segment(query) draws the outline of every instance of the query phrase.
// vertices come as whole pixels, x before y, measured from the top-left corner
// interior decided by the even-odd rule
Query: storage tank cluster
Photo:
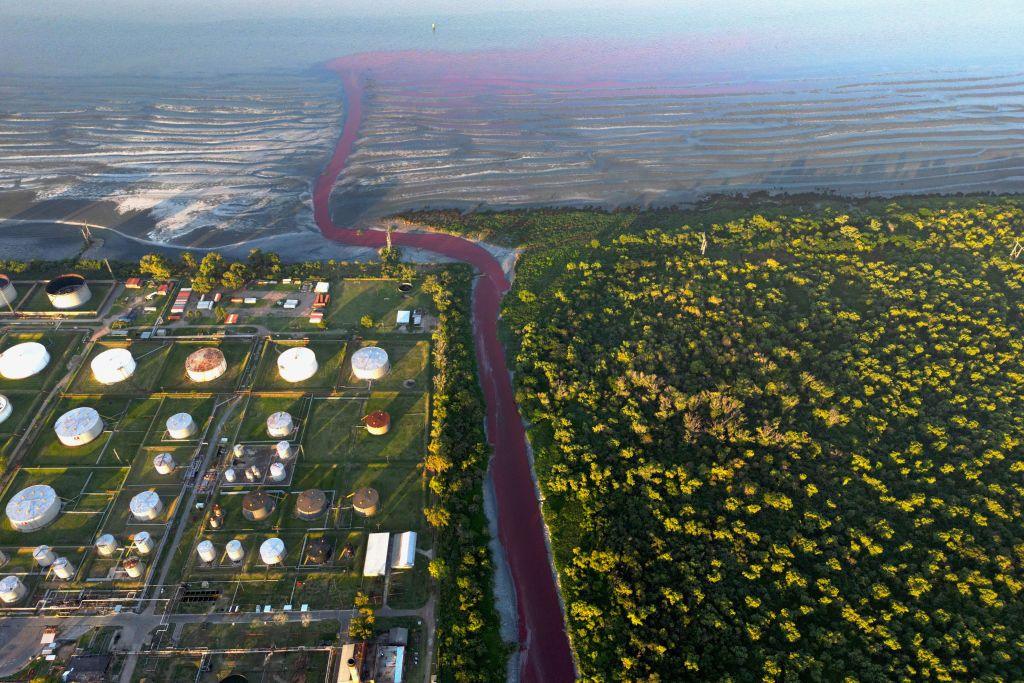
[[[13,307],[17,299],[17,291],[10,277],[4,274],[0,274],[0,306],[7,307]]]
[[[45,291],[53,308],[60,310],[68,310],[80,307],[91,299],[92,294],[85,278],[79,274],[69,273],[54,278],[47,283]]]
[[[357,378],[363,380],[375,380],[384,377],[390,369],[390,365],[387,352],[377,346],[369,346],[358,349],[353,355],[351,361],[353,374]]]
[[[69,447],[78,447],[92,442],[103,433],[104,425],[102,418],[95,409],[85,406],[72,409],[60,416],[55,423],[54,430],[61,443]]]
[[[173,473],[176,468],[176,464],[171,454],[165,452],[156,455],[153,460],[154,469],[161,475],[168,475]]]
[[[177,440],[186,440],[193,436],[198,430],[196,423],[190,414],[182,412],[172,415],[167,419],[166,424],[167,432],[170,439]]]
[[[198,349],[187,357],[186,364],[186,374],[193,382],[202,383],[213,381],[224,375],[227,370],[226,358],[220,349],[212,347]]]
[[[267,419],[267,432],[270,437],[279,439],[288,437],[294,429],[294,422],[292,417],[288,412],[281,411],[271,414]]]
[[[148,490],[135,495],[130,502],[130,510],[133,516],[139,521],[151,521],[158,518],[163,510],[163,505],[158,494],[153,490]]]
[[[27,487],[15,494],[8,502],[6,508],[6,515],[13,529],[23,533],[32,532],[43,528],[51,523],[58,517],[61,507],[61,502],[56,492],[51,486],[44,484],[38,484]]]
[[[285,381],[291,383],[303,382],[313,377],[318,369],[318,363],[314,351],[307,347],[294,347],[286,350],[278,356],[278,371],[281,378]]]
[[[25,342],[10,347],[0,354],[0,376],[6,379],[15,380],[25,379],[37,374],[47,367],[51,359],[46,347],[37,342]]]
[[[0,394],[0,423],[2,423],[8,419],[13,412],[13,406],[7,396]]]
[[[105,385],[111,385],[119,383],[128,379],[135,373],[137,365],[130,351],[125,348],[111,348],[100,353],[91,361],[91,370],[96,381]]]

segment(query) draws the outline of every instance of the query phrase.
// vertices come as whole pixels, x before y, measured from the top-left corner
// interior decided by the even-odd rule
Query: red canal
[[[499,539],[505,551],[516,593],[521,651],[521,682],[558,683],[576,678],[563,615],[547,549],[541,513],[528,457],[525,433],[497,329],[501,298],[510,286],[499,263],[484,248],[462,238],[438,233],[398,233],[392,235],[393,244],[432,251],[470,264],[482,274],[476,284],[473,301],[474,330],[479,371],[487,406],[487,433],[494,451],[491,469],[498,512]],[[362,82],[359,70],[343,58],[327,64],[342,80],[347,109],[343,130],[328,165],[316,180],[313,196],[315,221],[325,237],[349,245],[382,247],[387,235],[382,231],[356,231],[333,223],[328,202],[333,188],[353,148],[362,117]]]

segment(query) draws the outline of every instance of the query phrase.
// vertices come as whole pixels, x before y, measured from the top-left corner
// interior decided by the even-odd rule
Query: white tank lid
[[[116,540],[114,536],[108,533],[102,535],[98,537],[95,543],[98,546],[108,546],[116,544]]]
[[[364,371],[369,371],[376,370],[384,366],[388,363],[388,353],[381,348],[373,346],[369,346],[358,349],[352,356],[352,367],[357,370]]]
[[[190,414],[182,412],[173,415],[168,418],[166,424],[168,431],[176,431],[189,428],[193,424],[193,420]]]
[[[17,590],[21,584],[21,580],[17,576],[9,575],[0,580],[0,593],[8,593]]]
[[[91,369],[97,376],[106,377],[129,377],[134,371],[136,364],[131,352],[125,348],[111,348],[100,353],[91,361]]]
[[[134,516],[147,513],[158,507],[160,503],[159,495],[154,490],[148,490],[140,493],[133,497],[130,502],[130,510]]]
[[[25,342],[10,347],[0,354],[0,375],[9,379],[23,379],[36,374],[46,367],[50,359],[48,352],[44,346],[37,342]]]
[[[279,538],[273,537],[266,540],[262,543],[260,551],[262,555],[279,556],[283,555],[285,548],[285,543]]]
[[[279,367],[291,366],[300,367],[308,367],[316,364],[316,356],[314,351],[307,347],[294,347],[286,350],[279,355],[278,362]]]
[[[34,549],[33,554],[33,559],[37,559],[45,557],[51,553],[52,549],[48,546],[44,544],[39,546]]]
[[[21,523],[30,522],[44,516],[58,501],[57,493],[51,486],[44,484],[38,484],[27,487],[15,494],[8,502],[5,513],[12,523]]]
[[[201,553],[209,552],[215,550],[212,542],[208,540],[202,540],[197,546],[197,550]]]
[[[226,550],[229,552],[234,552],[242,549],[242,543],[237,539],[233,539],[226,544]]]
[[[79,435],[85,433],[94,428],[100,420],[99,414],[94,408],[83,406],[70,410],[57,419],[54,429],[58,435]]]

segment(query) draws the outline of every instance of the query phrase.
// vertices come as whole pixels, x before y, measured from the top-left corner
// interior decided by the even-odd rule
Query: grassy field
[[[424,456],[428,438],[427,415],[428,393],[372,392],[369,397],[330,399],[315,399],[303,439],[305,462],[361,462],[420,461]],[[392,418],[389,432],[383,436],[370,435],[362,425],[361,418],[372,410],[386,410]]]
[[[292,390],[315,391],[331,391],[340,383],[341,365],[346,355],[346,342],[339,340],[286,341],[268,340],[265,341],[254,389],[258,391],[288,391]],[[314,351],[318,362],[318,370],[310,379],[295,383],[288,382],[280,377],[277,363],[279,355],[286,350],[297,346],[305,346]]]
[[[183,627],[178,639],[177,647],[208,647],[210,643],[217,643],[219,648],[226,649],[260,648],[274,645],[301,646],[315,646],[337,643],[342,624],[336,620],[327,620],[305,623],[301,622],[269,623],[254,617],[251,624],[215,624],[211,623],[187,624]]]
[[[397,311],[418,309],[433,314],[433,303],[431,297],[421,291],[419,283],[413,283],[413,290],[408,293],[403,293],[398,290],[399,282],[392,280],[369,280],[347,279],[332,286],[332,302],[325,317],[330,327],[357,329],[361,326],[362,316],[370,316],[378,326],[388,329],[395,327]]]
[[[234,390],[237,386],[250,356],[251,344],[245,341],[216,340],[218,341],[177,341],[171,350],[164,368],[156,385],[156,389],[167,392],[184,391],[211,392]],[[195,383],[186,375],[185,366],[188,355],[202,348],[219,348],[224,354],[228,367],[224,375],[210,382]]]
[[[142,340],[127,341],[105,341],[97,342],[90,351],[88,358],[78,371],[67,393],[96,394],[143,394],[151,391],[157,379],[161,375],[175,343],[169,341]],[[109,386],[96,381],[91,370],[91,363],[95,357],[112,348],[128,348],[136,362],[136,369],[133,375],[124,381]]]

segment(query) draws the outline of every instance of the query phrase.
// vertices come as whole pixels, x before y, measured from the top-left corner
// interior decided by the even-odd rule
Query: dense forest
[[[1020,680],[1024,675],[1024,530],[1019,523],[1024,497],[1024,348],[1023,344],[1024,210],[1014,197],[860,204],[831,200],[797,210],[776,206],[760,215],[735,206],[704,219],[676,212],[529,212],[470,219],[449,215],[453,232],[474,232],[482,224],[513,223],[528,245],[504,314],[514,345],[519,399],[533,426],[531,432],[572,638],[585,680]]]

